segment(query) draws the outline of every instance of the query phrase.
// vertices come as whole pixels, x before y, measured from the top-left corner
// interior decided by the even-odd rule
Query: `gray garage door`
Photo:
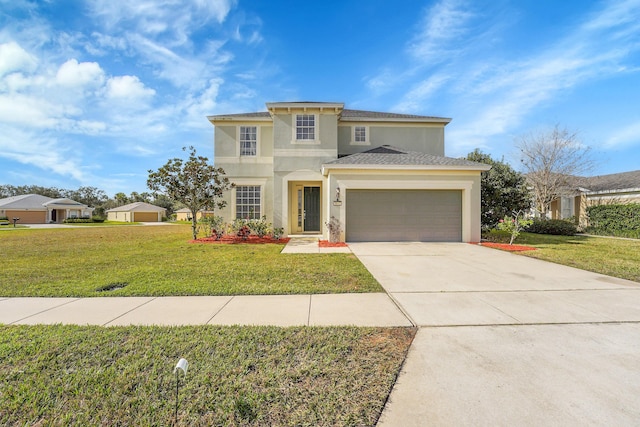
[[[346,240],[351,242],[368,241],[437,241],[458,242],[462,240],[462,191],[446,190],[348,190],[346,197]]]

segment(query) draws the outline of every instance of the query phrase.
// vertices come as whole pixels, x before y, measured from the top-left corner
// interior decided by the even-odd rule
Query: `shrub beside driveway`
[[[154,296],[177,295],[235,295],[381,292],[382,288],[353,254],[281,254],[282,244],[246,245],[191,244],[189,226],[166,227],[106,227],[30,230],[17,230],[0,234],[0,246],[4,263],[0,271],[0,296]]]

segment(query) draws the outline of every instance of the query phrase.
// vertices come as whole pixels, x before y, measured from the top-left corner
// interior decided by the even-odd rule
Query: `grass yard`
[[[615,277],[640,282],[640,240],[628,240],[581,236],[558,236],[522,233],[515,243],[521,245],[534,246],[540,250],[523,252],[520,255],[532,257]]]
[[[190,244],[190,227],[186,225],[161,226],[113,227],[91,227],[56,229],[25,229],[0,232],[0,296],[155,296],[178,295],[225,295],[381,292],[382,288],[353,254],[279,254],[284,245],[273,244],[255,245]]]
[[[375,425],[392,387],[415,333],[411,328],[365,328],[343,327],[322,328],[230,327],[119,327],[59,326],[0,326],[0,425],[84,426],[89,425],[172,425],[174,418],[176,383],[172,370],[179,358],[184,357],[189,363],[188,373],[181,384],[177,425],[192,426],[228,425],[233,426],[293,425],[300,426],[333,425],[356,426]]]

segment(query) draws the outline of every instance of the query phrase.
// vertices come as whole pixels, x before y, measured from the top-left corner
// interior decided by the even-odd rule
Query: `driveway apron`
[[[640,419],[640,284],[479,246],[461,243],[351,243],[350,248],[404,311],[420,329],[380,420],[379,426],[468,425],[638,425]]]

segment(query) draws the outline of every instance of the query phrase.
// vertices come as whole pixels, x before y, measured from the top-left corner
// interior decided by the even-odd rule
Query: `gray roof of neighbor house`
[[[56,208],[72,207],[75,208],[87,208],[87,205],[75,201],[67,198],[53,199],[49,197],[36,194],[26,194],[0,199],[0,208],[4,210],[10,209],[21,210],[47,210],[47,207]]]
[[[421,121],[449,123],[452,119],[442,117],[382,112],[378,112],[361,110],[343,109],[341,113],[341,120],[348,121],[373,121],[377,120],[386,121]],[[258,112],[216,115],[208,116],[209,121],[218,120],[271,120],[271,113],[267,111],[263,112]]]
[[[589,191],[590,192],[602,192],[618,190],[626,190],[631,189],[636,190],[640,190],[640,170],[635,171],[588,177],[581,178],[580,186]]]
[[[166,211],[166,209],[158,206],[143,202],[136,202],[107,210],[107,212],[162,212]]]
[[[22,195],[7,197],[9,198],[0,199],[0,208],[5,209],[20,209],[18,210],[35,209],[46,210],[44,204],[52,200],[52,198],[35,194],[25,194],[27,195]]]
[[[432,155],[420,152],[409,151],[389,145],[384,145],[359,153],[352,154],[323,164],[323,169],[354,167],[362,168],[363,167],[386,167],[397,168],[411,166],[434,169],[453,169],[480,170],[489,170],[490,166],[488,165],[463,159]]]

